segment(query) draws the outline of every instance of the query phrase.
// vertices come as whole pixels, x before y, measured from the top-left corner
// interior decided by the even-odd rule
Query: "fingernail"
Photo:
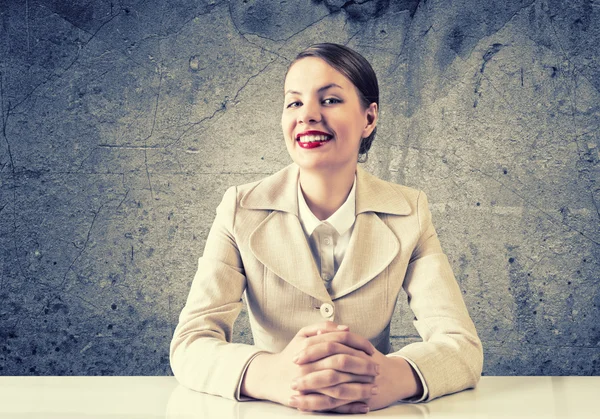
[[[291,384],[291,388],[294,390],[297,390],[298,384],[296,380],[293,380]]]
[[[375,395],[379,393],[379,388],[377,386],[373,386],[375,387],[372,387],[371,392],[372,395]]]
[[[299,355],[295,355],[293,359],[291,360],[295,363],[297,363],[299,359]]]
[[[322,330],[318,330],[317,333],[317,335],[321,335],[322,334]]]
[[[338,325],[337,328],[339,330],[348,330],[349,328],[348,326],[344,325]]]
[[[297,400],[296,399],[293,395],[292,398],[291,396],[288,402],[289,405],[293,407],[296,407]]]
[[[359,410],[360,413],[368,413],[369,411],[369,407],[366,405],[364,405],[360,407]]]
[[[380,366],[377,364],[376,363],[375,370],[377,375],[379,375],[380,371]]]

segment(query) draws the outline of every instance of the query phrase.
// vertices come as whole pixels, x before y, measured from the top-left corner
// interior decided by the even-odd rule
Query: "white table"
[[[293,409],[270,403],[257,401],[240,403],[191,391],[180,386],[173,377],[0,377],[0,419],[19,419],[42,418],[47,419],[96,418],[125,418],[130,419],[147,418],[204,418],[282,419],[290,417],[319,417],[338,418],[346,415],[316,414],[301,413]],[[600,377],[482,377],[476,390],[470,390],[418,405],[400,404],[378,411],[370,412],[367,417],[388,418],[494,418],[600,418]]]

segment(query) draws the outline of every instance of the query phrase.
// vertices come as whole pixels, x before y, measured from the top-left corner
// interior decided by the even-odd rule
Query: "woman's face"
[[[294,162],[305,170],[339,170],[343,168],[356,167],[361,139],[371,134],[377,123],[377,106],[374,102],[366,109],[362,106],[357,89],[351,81],[320,58],[306,57],[294,63],[286,76],[284,88],[285,96],[282,117],[282,127],[287,149]]]

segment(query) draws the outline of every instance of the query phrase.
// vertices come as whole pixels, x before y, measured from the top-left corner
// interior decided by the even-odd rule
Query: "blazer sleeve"
[[[390,355],[401,356],[416,366],[427,390],[425,401],[475,386],[481,375],[483,360],[482,346],[459,289],[447,257],[443,252],[436,232],[432,224],[431,215],[425,194],[420,192],[417,199],[417,207],[420,233],[420,237],[411,257],[403,285],[408,297],[408,301],[415,317],[414,324],[423,341],[410,344]]]
[[[217,209],[217,214],[208,236],[203,255],[199,260],[198,267],[185,305],[182,311],[170,345],[170,362],[174,375],[181,384],[193,390],[239,400],[239,388],[243,374],[250,361],[261,351],[250,345],[231,343],[233,325],[242,308],[242,297],[246,284],[243,266],[233,233],[237,203],[236,187],[228,189]]]

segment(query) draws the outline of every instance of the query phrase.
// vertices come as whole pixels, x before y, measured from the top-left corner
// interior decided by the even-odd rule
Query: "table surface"
[[[173,377],[0,377],[0,418],[28,419],[33,418],[55,419],[84,418],[203,418],[284,419],[290,417],[320,417],[337,418],[347,416],[318,413],[302,413],[293,409],[263,401],[237,402],[188,390],[179,385]],[[600,418],[600,409],[595,405],[600,399],[600,377],[482,377],[477,389],[446,396],[428,403],[416,404],[397,404],[382,410],[370,412],[368,417],[387,418],[493,418]]]

